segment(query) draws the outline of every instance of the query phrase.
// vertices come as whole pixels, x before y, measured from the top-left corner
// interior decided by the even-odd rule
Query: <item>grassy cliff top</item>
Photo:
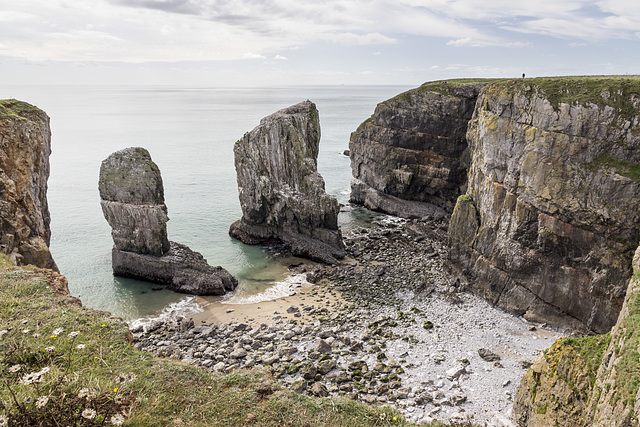
[[[267,370],[239,370],[224,375],[188,365],[172,359],[160,359],[130,346],[131,336],[126,323],[105,313],[79,306],[56,294],[52,288],[56,276],[36,268],[13,266],[5,255],[0,254],[0,407],[0,425],[57,425],[174,425],[205,426],[222,425],[297,426],[309,425],[318,426],[407,425],[400,415],[389,408],[371,407],[346,399],[315,399],[289,391],[273,379]]]
[[[547,77],[507,80],[499,82],[491,86],[511,90],[535,93],[545,98],[557,109],[560,103],[585,105],[594,104],[599,107],[610,106],[627,116],[637,114],[640,110],[640,76],[563,76],[559,77]]]
[[[39,115],[46,114],[38,108],[32,105],[25,102],[12,99],[4,99],[0,101],[0,119],[11,118],[24,118],[30,114],[35,113]]]
[[[416,88],[403,92],[388,100],[383,102],[382,104],[392,104],[399,101],[411,102],[411,96],[432,92],[447,96],[456,96],[451,90],[457,86],[480,84],[485,84],[504,80],[505,79],[479,78],[466,78],[460,79],[442,80],[427,82]]]

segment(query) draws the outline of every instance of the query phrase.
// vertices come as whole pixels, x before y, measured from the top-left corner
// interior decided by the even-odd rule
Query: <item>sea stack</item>
[[[49,157],[51,153],[51,133],[48,114],[27,103],[11,99],[0,101],[0,252],[7,254],[17,266],[29,264],[58,271],[49,249],[50,239],[50,217],[47,200],[47,183],[50,170]]]
[[[102,162],[99,181],[99,188],[102,209],[105,217],[111,227],[114,244],[112,252],[112,266],[114,275],[168,285],[174,291],[200,295],[221,295],[237,287],[237,280],[223,268],[210,266],[200,253],[193,251],[186,246],[168,240],[166,225],[168,219],[166,206],[164,202],[164,191],[160,171],[147,150],[139,147],[134,147],[115,152]]]
[[[306,101],[276,112],[262,119],[257,127],[243,136],[234,146],[235,164],[239,189],[239,197],[243,214],[242,218],[231,225],[229,235],[247,244],[257,244],[275,240],[285,243],[294,255],[332,264],[345,255],[342,236],[337,223],[339,205],[335,198],[325,193],[324,180],[316,169],[320,137],[319,114],[314,103]]]

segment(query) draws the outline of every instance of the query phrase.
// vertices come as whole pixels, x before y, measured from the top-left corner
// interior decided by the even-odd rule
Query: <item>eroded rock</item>
[[[289,246],[293,254],[328,263],[334,263],[345,254],[341,235],[337,223],[339,208],[337,200],[325,193],[324,181],[317,170],[317,160],[320,137],[319,115],[314,103],[306,101],[279,111],[262,119],[259,125],[236,143],[234,149],[240,203],[243,214],[242,218],[231,225],[229,235],[247,244],[259,244],[275,239],[283,242]]]

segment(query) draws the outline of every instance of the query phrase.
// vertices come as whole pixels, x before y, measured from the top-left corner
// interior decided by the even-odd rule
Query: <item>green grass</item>
[[[22,119],[26,114],[33,113],[44,114],[44,112],[31,104],[13,99],[5,99],[0,101],[0,119],[13,118]]]
[[[403,101],[411,103],[414,95],[430,92],[438,93],[445,96],[454,96],[451,92],[451,87],[467,84],[488,83],[501,81],[505,79],[488,79],[471,78],[467,79],[461,79],[443,80],[428,82],[421,85],[421,86],[399,94],[392,98],[382,103],[383,104],[392,104],[399,101]]]
[[[593,162],[588,165],[592,170],[597,170],[603,167],[613,168],[618,174],[640,182],[640,164],[617,160],[610,155],[602,155],[594,158]]]
[[[590,379],[591,387],[595,382],[596,376],[602,360],[602,356],[608,347],[611,339],[610,334],[603,334],[605,335],[600,335],[585,337],[567,337],[560,340],[562,343],[571,347],[578,353],[587,366]]]
[[[291,392],[273,379],[267,370],[239,370],[227,375],[215,373],[170,359],[158,359],[129,345],[131,336],[126,323],[105,313],[67,304],[48,287],[48,279],[36,268],[8,266],[7,256],[0,256],[3,266],[0,270],[0,332],[0,358],[0,417],[8,417],[17,425],[111,425],[112,418],[118,425],[118,416],[129,426],[166,425],[208,426],[212,425],[315,426],[408,425],[401,415],[390,408],[369,406],[347,399],[317,399]],[[28,374],[49,369],[39,376],[39,382],[24,381]]]
[[[520,91],[524,91],[528,88],[533,88],[532,94],[538,93],[548,100],[554,108],[558,109],[560,103],[585,105],[594,104],[601,108],[607,105],[612,107],[622,116],[628,118],[638,115],[639,109],[630,102],[630,94],[640,95],[640,76],[565,76],[561,77],[546,77],[527,79],[518,79],[510,80],[500,84],[511,86]],[[608,97],[605,96],[608,91]]]

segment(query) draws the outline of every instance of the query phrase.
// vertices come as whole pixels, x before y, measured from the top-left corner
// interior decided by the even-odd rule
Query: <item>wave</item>
[[[306,278],[307,273],[302,273],[289,276],[281,281],[274,283],[274,285],[259,293],[252,295],[234,295],[220,302],[224,304],[250,304],[274,300],[280,298],[291,296],[296,293],[295,289],[300,286],[311,286],[312,284],[307,281]]]
[[[155,322],[160,321],[174,321],[182,317],[188,318],[195,314],[203,311],[203,307],[196,302],[196,296],[192,296],[170,304],[163,309],[158,315],[135,319],[129,322],[130,329],[134,329],[141,326],[145,328]]]

